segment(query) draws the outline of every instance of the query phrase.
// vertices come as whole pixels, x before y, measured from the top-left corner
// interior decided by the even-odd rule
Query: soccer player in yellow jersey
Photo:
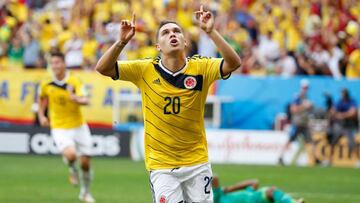
[[[90,192],[89,188],[91,180],[90,159],[92,143],[90,131],[84,120],[80,107],[82,105],[87,105],[89,101],[85,93],[83,84],[78,78],[67,72],[63,53],[53,53],[50,59],[50,63],[53,73],[52,77],[42,81],[39,90],[39,107],[38,116],[42,126],[51,126],[51,133],[56,145],[62,154],[65,162],[69,166],[70,176],[70,182],[76,186],[78,183],[79,177],[76,165],[77,155],[80,155],[80,165],[82,170],[80,183],[81,183],[79,199],[85,202],[95,202],[95,201]],[[48,106],[49,118],[45,116],[45,110]]]
[[[126,61],[117,61],[119,55],[127,43],[135,34],[135,14],[131,22],[125,19],[121,23],[119,41],[115,42],[105,53],[98,62],[96,67],[97,71],[106,76],[116,79],[129,81],[140,87],[142,98],[142,109],[144,113],[145,141],[145,161],[146,167],[149,172],[154,202],[158,203],[199,202],[203,203],[213,202],[211,184],[212,174],[211,167],[208,161],[208,152],[204,124],[204,107],[209,86],[217,79],[227,79],[233,71],[240,67],[241,59],[214,28],[214,18],[211,12],[204,10],[202,6],[195,14],[199,25],[215,43],[223,58],[216,59],[197,56],[186,58],[185,49],[187,45],[182,28],[176,22],[166,21],[161,23],[158,30],[156,47],[160,53],[160,57],[153,59]]]

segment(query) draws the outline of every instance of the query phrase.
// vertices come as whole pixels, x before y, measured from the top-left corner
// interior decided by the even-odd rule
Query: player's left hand
[[[74,94],[70,94],[70,97],[71,101],[76,102],[78,102],[78,96],[77,96]]]
[[[72,102],[77,102],[77,97],[75,93],[75,88],[73,86],[69,85],[67,87],[67,91],[69,92],[70,96],[70,100],[74,101]]]
[[[197,21],[201,29],[203,29],[207,34],[211,33],[214,27],[214,24],[215,20],[213,15],[210,11],[206,11],[204,10],[202,4],[199,11],[194,12],[195,14],[195,18]]]

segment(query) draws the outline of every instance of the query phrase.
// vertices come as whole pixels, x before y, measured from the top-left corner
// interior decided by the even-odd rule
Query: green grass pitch
[[[338,168],[308,167],[253,166],[245,165],[221,165],[213,164],[213,170],[220,178],[222,184],[226,185],[235,183],[243,179],[258,178],[262,185],[275,185],[297,197],[304,197],[307,202],[312,203],[360,203],[360,169]],[[63,164],[60,156],[36,156],[14,155],[0,155],[0,203],[78,203],[78,188],[69,185],[67,181],[67,169]],[[95,171],[95,178],[92,186],[92,192],[98,203],[114,203],[118,202],[135,203],[146,203],[152,201],[147,172],[145,171],[143,162],[134,162],[128,159],[112,158],[93,158],[93,168]]]

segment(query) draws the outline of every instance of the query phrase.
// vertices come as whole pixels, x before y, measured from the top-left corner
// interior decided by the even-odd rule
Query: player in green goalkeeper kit
[[[214,203],[304,203],[303,199],[296,200],[289,195],[280,190],[273,186],[271,187],[263,187],[259,188],[259,184],[258,180],[249,180],[241,182],[235,185],[224,187],[220,187],[219,181],[218,177],[214,176],[212,182],[212,186],[214,198]]]

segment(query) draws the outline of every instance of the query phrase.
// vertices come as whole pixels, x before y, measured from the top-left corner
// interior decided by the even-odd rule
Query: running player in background
[[[157,33],[157,42],[156,47],[161,56],[154,59],[127,61],[117,61],[119,55],[125,46],[135,34],[135,14],[131,22],[125,19],[121,23],[119,41],[115,42],[100,59],[96,67],[97,71],[106,76],[113,78],[132,82],[140,88],[142,96],[142,109],[144,113],[145,141],[145,165],[150,174],[150,179],[154,202],[158,203],[199,202],[203,203],[214,202],[211,188],[212,172],[208,159],[208,152],[204,124],[204,108],[209,86],[217,79],[228,79],[232,71],[240,67],[242,61],[237,54],[214,28],[214,17],[212,13],[204,10],[202,6],[200,10],[194,13],[200,27],[213,41],[223,57],[215,59],[197,56],[186,58],[185,49],[188,45],[184,37],[184,30],[174,21],[165,21],[160,24]]]
[[[212,183],[214,196],[214,203],[304,203],[303,199],[296,200],[289,195],[285,193],[277,188],[273,186],[269,187],[263,187],[259,188],[259,180],[247,180],[231,186],[224,187],[220,187],[219,178],[214,175]]]
[[[51,133],[56,145],[63,156],[64,161],[69,167],[70,175],[69,179],[71,184],[77,185],[79,181],[79,173],[76,165],[77,155],[80,155],[80,165],[82,170],[80,183],[81,183],[79,199],[85,202],[95,202],[95,201],[90,192],[89,188],[92,177],[90,167],[90,159],[92,143],[90,132],[81,112],[80,106],[85,105],[89,102],[84,90],[84,86],[78,78],[67,72],[63,53],[52,53],[50,60],[50,64],[52,69],[53,75],[42,82],[39,89],[39,108],[38,115],[41,126],[51,126]],[[48,107],[50,119],[44,115],[46,107]]]

